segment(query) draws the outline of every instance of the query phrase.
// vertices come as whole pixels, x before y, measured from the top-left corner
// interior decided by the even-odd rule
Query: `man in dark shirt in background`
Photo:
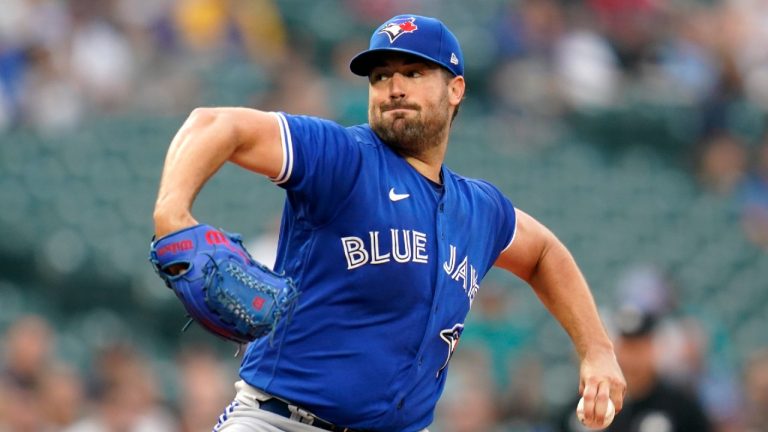
[[[699,400],[686,389],[666,380],[660,374],[657,362],[659,345],[655,336],[659,317],[636,308],[625,307],[618,310],[615,316],[615,347],[617,358],[627,381],[627,392],[623,409],[605,431],[610,432],[712,432],[713,428]],[[584,432],[588,430],[582,426],[576,418],[573,401],[560,418],[558,427],[561,432]]]
[[[700,402],[686,390],[664,380],[659,374],[657,363],[657,355],[658,345],[654,336],[658,317],[631,307],[619,311],[616,317],[616,324],[618,335],[616,342],[617,357],[628,383],[628,391],[624,409],[616,418],[607,430],[613,432],[709,432],[713,429]]]

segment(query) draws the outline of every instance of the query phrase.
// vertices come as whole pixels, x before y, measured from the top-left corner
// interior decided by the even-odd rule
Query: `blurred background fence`
[[[13,377],[0,394],[7,401],[40,401],[54,363],[70,374],[69,412],[26,418],[11,407],[0,410],[0,424],[11,430],[118,430],[106,424],[109,389],[136,396],[134,414],[117,416],[136,430],[207,430],[226,401],[237,365],[234,348],[195,329],[179,336],[184,315],[178,302],[154,275],[146,259],[152,228],[151,215],[165,150],[187,113],[199,105],[237,105],[330,117],[345,125],[366,121],[367,83],[347,71],[348,58],[365,47],[371,30],[384,19],[403,11],[438,16],[455,30],[464,47],[469,92],[454,129],[447,164],[460,173],[493,181],[520,207],[550,226],[575,254],[609,322],[613,310],[628,303],[664,315],[670,331],[668,373],[690,379],[719,431],[746,430],[751,414],[741,407],[755,405],[742,378],[744,363],[768,346],[768,127],[768,4],[759,1],[529,0],[444,1],[430,0],[228,0],[4,0],[0,10],[0,325],[3,332],[4,376]],[[522,282],[494,270],[488,275],[462,341],[462,353],[438,416],[435,430],[463,430],[448,409],[463,401],[464,364],[481,365],[493,411],[475,410],[471,430],[556,430],[555,413],[572,400],[577,388],[576,364],[566,335]],[[283,195],[266,181],[229,165],[206,186],[196,204],[197,218],[242,234],[259,251],[274,244],[274,224],[282,208]],[[204,403],[213,408],[208,419],[191,408]],[[213,381],[225,386],[204,401]],[[122,363],[132,364],[123,375],[114,371]],[[136,389],[141,376],[154,385]],[[17,363],[38,366],[26,372]],[[694,355],[684,354],[692,339]],[[31,353],[21,361],[14,353]]]

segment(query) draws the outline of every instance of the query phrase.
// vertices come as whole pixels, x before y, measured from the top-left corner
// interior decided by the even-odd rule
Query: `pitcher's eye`
[[[389,78],[389,75],[386,74],[381,72],[373,72],[369,77],[369,81],[372,83],[383,81]]]

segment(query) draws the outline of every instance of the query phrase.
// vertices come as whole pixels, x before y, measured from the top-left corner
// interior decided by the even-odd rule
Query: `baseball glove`
[[[289,314],[296,302],[298,293],[291,279],[281,276],[253,259],[246,250],[239,235],[225,232],[208,225],[201,224],[175,232],[151,242],[149,259],[159,276],[181,301],[191,318],[216,335],[241,344],[247,343],[272,332],[280,320]]]

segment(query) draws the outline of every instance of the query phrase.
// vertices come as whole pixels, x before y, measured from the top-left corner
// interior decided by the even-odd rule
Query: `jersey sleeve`
[[[478,182],[486,191],[490,200],[492,220],[496,225],[498,234],[494,246],[494,253],[497,257],[510,246],[514,240],[516,231],[516,217],[515,208],[512,202],[497,188],[491,184],[482,180]]]
[[[287,191],[289,199],[295,210],[302,212],[302,218],[318,224],[326,222],[332,218],[354,186],[362,163],[361,148],[354,136],[344,127],[334,122],[314,117],[289,115],[284,113],[274,113],[279,123],[283,156],[283,163],[280,173],[270,180]]]

